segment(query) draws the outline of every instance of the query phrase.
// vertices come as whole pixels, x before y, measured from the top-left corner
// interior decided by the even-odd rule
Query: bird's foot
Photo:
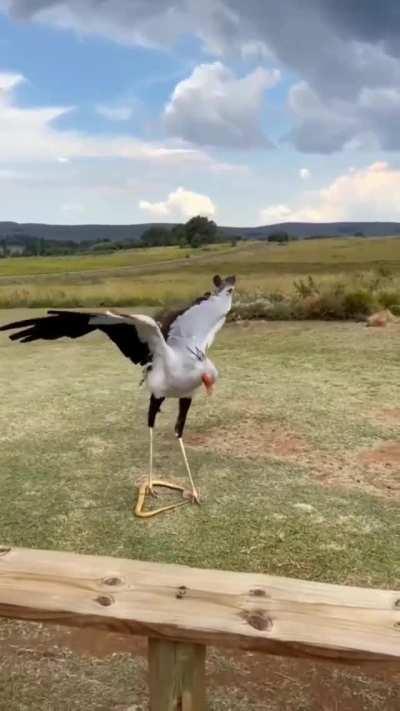
[[[184,492],[183,486],[163,480],[153,480],[150,487],[147,479],[141,483],[138,487],[139,488],[138,497],[135,508],[135,515],[142,518],[150,518],[162,512],[170,511],[183,505],[189,503],[189,499],[185,500],[156,509],[149,511],[144,511],[143,508],[145,503],[146,495],[149,494],[157,495],[154,487],[161,487],[182,492]]]
[[[196,489],[192,489],[194,490],[187,490],[183,491],[182,495],[185,499],[189,500],[192,504],[197,503],[199,506],[201,503],[200,496]]]

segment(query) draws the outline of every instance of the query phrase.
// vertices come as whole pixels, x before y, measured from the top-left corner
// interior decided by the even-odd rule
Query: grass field
[[[346,584],[386,587],[400,586],[400,451],[399,326],[396,322],[381,330],[354,323],[239,323],[225,327],[212,353],[222,375],[215,398],[198,397],[190,414],[187,431],[188,451],[204,502],[200,508],[188,506],[146,523],[131,516],[136,481],[147,473],[146,393],[138,387],[140,375],[100,333],[76,342],[22,345],[12,344],[3,336],[0,341],[0,367],[2,402],[0,410],[0,527],[2,544],[58,549],[236,570],[253,571]],[[123,711],[146,708],[144,648],[135,645],[136,657],[129,656],[129,644],[120,638],[98,638],[3,621],[0,625],[0,643],[7,651],[0,661],[0,707],[9,710],[81,710],[83,697],[85,711]],[[211,652],[209,663],[212,711],[395,711],[398,707],[400,673],[373,670],[370,677],[356,668],[351,671],[341,668]],[[177,409],[169,402],[160,418],[156,438],[156,470],[164,476],[184,480],[183,468],[172,431]],[[27,316],[28,311],[17,310],[12,318]],[[11,314],[0,311],[0,322]]]
[[[369,289],[378,276],[382,283],[382,287],[400,292],[400,239],[360,239],[316,240],[293,242],[286,246],[279,246],[266,243],[240,243],[236,246],[220,245],[198,250],[183,250],[173,247],[144,250],[132,250],[109,255],[51,258],[39,257],[6,259],[0,260],[0,308],[20,306],[76,306],[169,304],[194,297],[208,288],[210,273],[235,273],[239,275],[239,297],[269,296],[276,293],[289,294],[294,292],[294,281],[311,274],[323,285],[341,282]]]

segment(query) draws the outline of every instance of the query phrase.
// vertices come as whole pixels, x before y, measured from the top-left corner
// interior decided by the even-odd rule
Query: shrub
[[[360,289],[361,290],[347,292],[344,297],[344,307],[345,317],[352,318],[371,314],[377,307],[377,302],[372,293],[366,290]]]
[[[297,318],[328,320],[345,319],[344,295],[342,291],[330,290],[321,294],[308,297],[299,303],[296,310]]]
[[[273,292],[269,294],[268,293],[268,297],[272,303],[279,303],[285,301],[285,295],[278,291],[277,292]]]
[[[400,292],[393,290],[384,290],[379,293],[377,298],[380,304],[385,308],[391,309],[394,306],[400,304]]]
[[[291,320],[296,317],[292,307],[291,303],[283,301],[277,302],[270,308],[268,318],[271,320]]]
[[[234,305],[230,314],[230,320],[240,320],[269,319],[271,310],[274,307],[268,299],[260,298],[253,301],[241,302],[236,302]]]
[[[382,277],[387,279],[391,279],[393,275],[393,274],[390,268],[386,265],[379,265],[376,271]]]
[[[309,275],[306,282],[304,279],[299,279],[298,281],[294,281],[293,285],[295,289],[302,298],[305,298],[319,293],[318,288],[312,276]]]

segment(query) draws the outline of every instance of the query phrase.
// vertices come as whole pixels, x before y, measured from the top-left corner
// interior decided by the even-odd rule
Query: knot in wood
[[[187,591],[187,587],[184,585],[183,585],[179,587],[177,591],[176,596],[177,599],[181,599],[186,595]]]
[[[261,588],[254,588],[249,591],[249,593],[251,596],[260,597],[267,597],[267,594],[265,590]]]
[[[6,547],[0,546],[0,556],[4,556],[8,554],[11,550],[11,548],[10,547]]]
[[[122,578],[110,576],[110,577],[105,578],[102,580],[102,584],[109,586],[115,586],[122,585],[124,581]]]
[[[106,606],[104,607],[110,606],[114,603],[114,599],[111,596],[107,595],[100,595],[96,598],[96,602],[97,602],[102,606]]]
[[[255,609],[253,610],[243,610],[240,615],[249,625],[255,629],[262,631],[270,630],[273,626],[273,622],[271,618],[267,615],[265,611],[260,609]]]

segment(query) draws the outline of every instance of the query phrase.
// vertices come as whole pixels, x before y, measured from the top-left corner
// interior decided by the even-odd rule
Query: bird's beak
[[[202,377],[202,381],[206,389],[207,393],[207,395],[211,395],[213,391],[214,384],[214,380],[210,375],[206,374],[205,373]]]

